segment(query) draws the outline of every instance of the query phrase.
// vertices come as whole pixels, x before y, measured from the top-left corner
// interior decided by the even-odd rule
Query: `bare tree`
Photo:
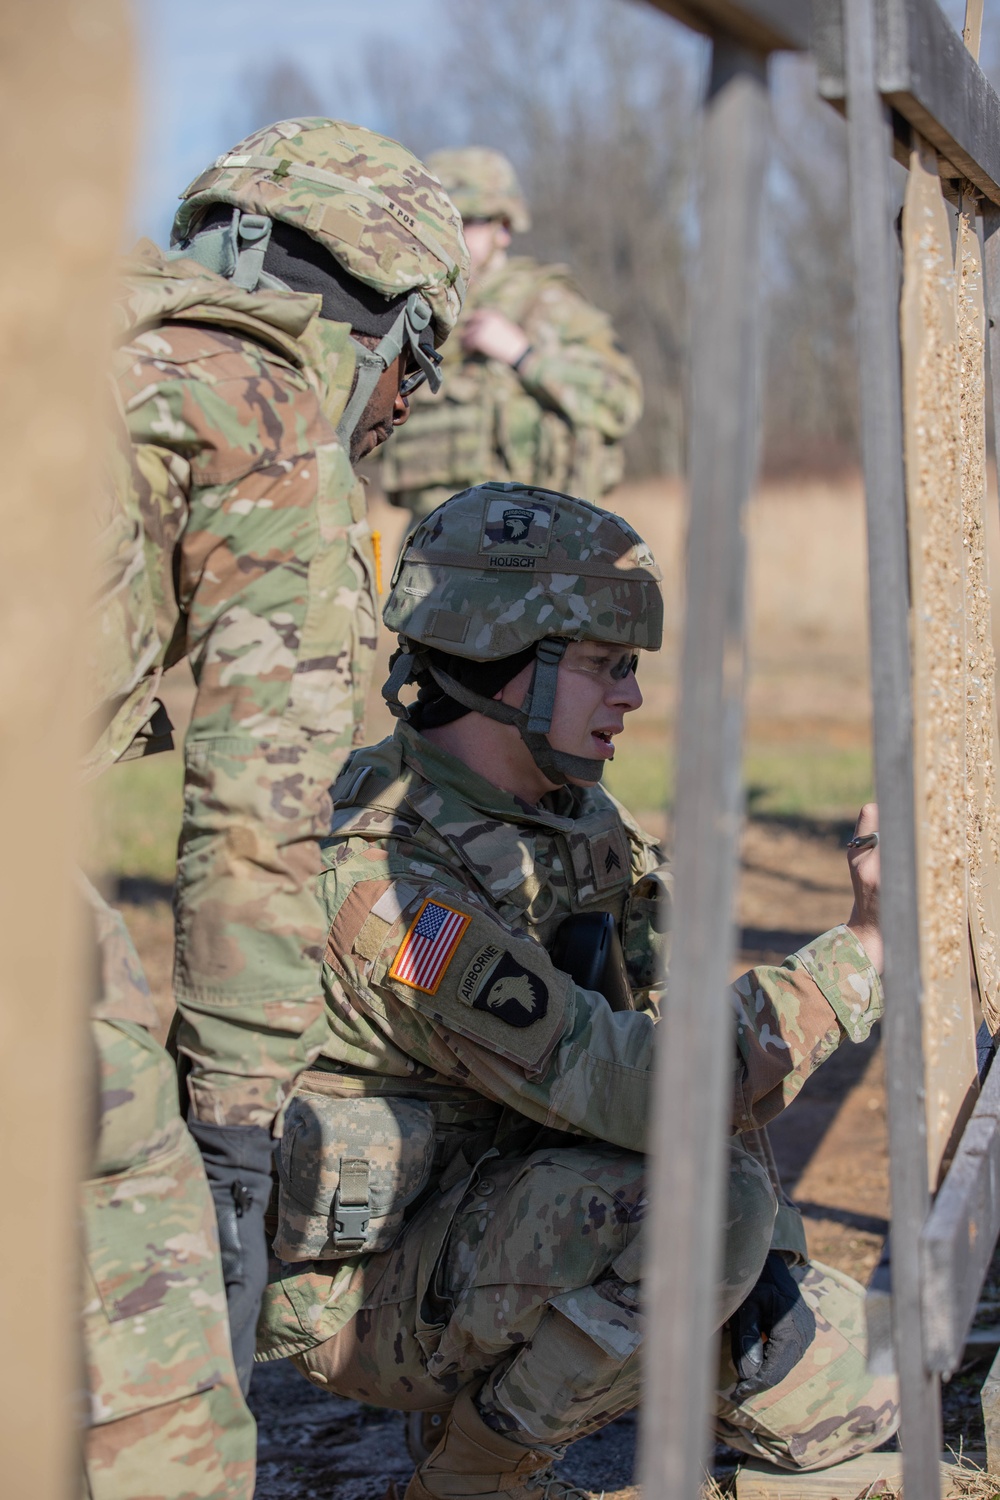
[[[422,69],[418,98],[410,57],[383,45],[369,61],[373,90],[384,106],[389,130],[420,152],[470,142],[498,147],[514,160],[532,209],[534,228],[513,247],[543,260],[567,263],[586,295],[611,315],[622,344],[639,364],[646,390],[645,417],[627,445],[631,473],[676,472],[682,464],[687,261],[691,252],[690,215],[692,138],[699,51],[661,16],[625,0],[514,0],[483,6],[479,0],[444,0],[451,38],[432,81]]]
[[[532,208],[534,227],[514,248],[568,265],[588,297],[611,315],[621,341],[640,367],[646,390],[646,414],[627,446],[630,474],[675,473],[682,467],[690,273],[697,251],[695,186],[697,100],[706,48],[659,13],[628,0],[492,0],[443,0],[442,46],[419,54],[382,39],[358,69],[356,58],[331,85],[325,105],[298,66],[283,60],[247,75],[248,128],[291,114],[331,112],[358,116],[424,155],[441,146],[474,143],[495,146],[513,158]],[[771,334],[765,383],[764,463],[772,469],[843,466],[856,460],[856,376],[842,122],[817,99],[808,66],[792,58],[775,69],[776,131],[766,261]]]
[[[845,122],[817,98],[812,65],[799,59],[786,59],[775,81],[776,130],[767,244],[769,328],[764,407],[764,464],[771,471],[832,469],[857,463],[857,363],[847,193]]]

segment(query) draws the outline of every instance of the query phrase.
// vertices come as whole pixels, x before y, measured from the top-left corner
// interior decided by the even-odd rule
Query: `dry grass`
[[[954,1457],[954,1462],[942,1466],[942,1477],[941,1488],[942,1500],[996,1500],[1000,1492],[1000,1477],[958,1452]],[[843,1497],[843,1500],[872,1500],[876,1495],[882,1500],[904,1500],[904,1486],[895,1487],[883,1481],[866,1487],[856,1497]]]
[[[904,1487],[899,1481],[901,1457],[898,1452],[861,1455],[831,1468],[803,1472],[771,1470],[755,1461],[746,1472],[737,1470],[733,1481],[724,1478],[721,1486],[714,1480],[706,1481],[701,1490],[701,1500],[721,1500],[734,1493],[737,1500],[789,1500],[885,1500],[904,1500]],[[949,1450],[940,1465],[942,1500],[997,1500],[1000,1489],[998,1476],[987,1472],[981,1463],[960,1450]],[[858,1485],[866,1473],[879,1472],[879,1477]]]
[[[955,1464],[947,1468],[943,1475],[942,1490],[943,1500],[985,1500],[996,1500],[1000,1490],[1000,1476],[990,1473],[981,1464],[959,1452],[954,1454]]]

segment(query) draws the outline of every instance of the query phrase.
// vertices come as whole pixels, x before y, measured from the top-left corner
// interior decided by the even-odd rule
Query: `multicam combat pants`
[[[98,1136],[89,1180],[82,1187],[85,1248],[83,1315],[90,1413],[84,1444],[84,1495],[99,1500],[249,1500],[254,1486],[255,1424],[240,1391],[232,1361],[214,1208],[198,1150],[180,1117],[175,1066],[147,1029],[158,1019],[122,919],[91,892],[103,976],[92,1026],[99,1080]]]
[[[342,1395],[402,1410],[447,1410],[462,1386],[483,1385],[476,1403],[499,1429],[528,1435],[532,1446],[558,1453],[571,1442],[639,1402],[642,1330],[636,1241],[645,1208],[643,1158],[611,1147],[576,1146],[483,1163],[469,1186],[440,1196],[424,1207],[376,1270],[363,1306],[344,1330],[295,1360],[312,1381]],[[836,1273],[814,1265],[799,1274],[802,1291],[816,1313],[817,1336],[806,1356],[781,1385],[738,1407],[725,1400],[736,1374],[723,1356],[718,1403],[718,1433],[733,1446],[790,1468],[818,1467],[871,1448],[890,1434],[896,1422],[895,1382],[866,1373],[861,1287]],[[723,1276],[717,1309],[720,1323],[734,1312],[756,1282],[770,1244],[776,1204],[766,1173],[758,1163],[734,1146],[731,1160]]]

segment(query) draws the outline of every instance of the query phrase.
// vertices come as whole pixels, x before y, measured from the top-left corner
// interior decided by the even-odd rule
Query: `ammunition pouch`
[[[278,1158],[277,1224],[273,1244],[274,1254],[285,1263],[349,1259],[390,1248],[428,1191],[437,1187],[448,1163],[470,1138],[492,1139],[500,1107],[468,1090],[420,1084],[411,1079],[348,1074],[315,1069],[305,1072],[286,1111]]]

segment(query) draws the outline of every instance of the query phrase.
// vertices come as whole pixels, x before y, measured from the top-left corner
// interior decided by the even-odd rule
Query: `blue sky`
[[[356,59],[358,76],[363,77],[365,52],[387,36],[413,49],[415,87],[419,87],[419,59],[439,49],[447,30],[438,0],[262,0],[134,0],[139,58],[139,129],[130,235],[145,234],[165,242],[179,191],[244,131],[246,73],[285,58],[298,65],[335,110],[333,80],[351,74]],[[380,125],[378,103],[361,92],[345,103],[343,113],[377,129]],[[966,0],[941,0],[951,19],[961,26]]]
[[[139,65],[140,132],[134,174],[132,231],[163,240],[170,226],[177,194],[207,163],[230,145],[247,71],[285,57],[294,62],[328,95],[331,79],[349,68],[351,61],[388,34],[412,46],[416,54],[433,47],[442,25],[437,0],[381,0],[365,5],[352,0],[169,0],[135,0]],[[374,103],[365,123],[377,125]]]

